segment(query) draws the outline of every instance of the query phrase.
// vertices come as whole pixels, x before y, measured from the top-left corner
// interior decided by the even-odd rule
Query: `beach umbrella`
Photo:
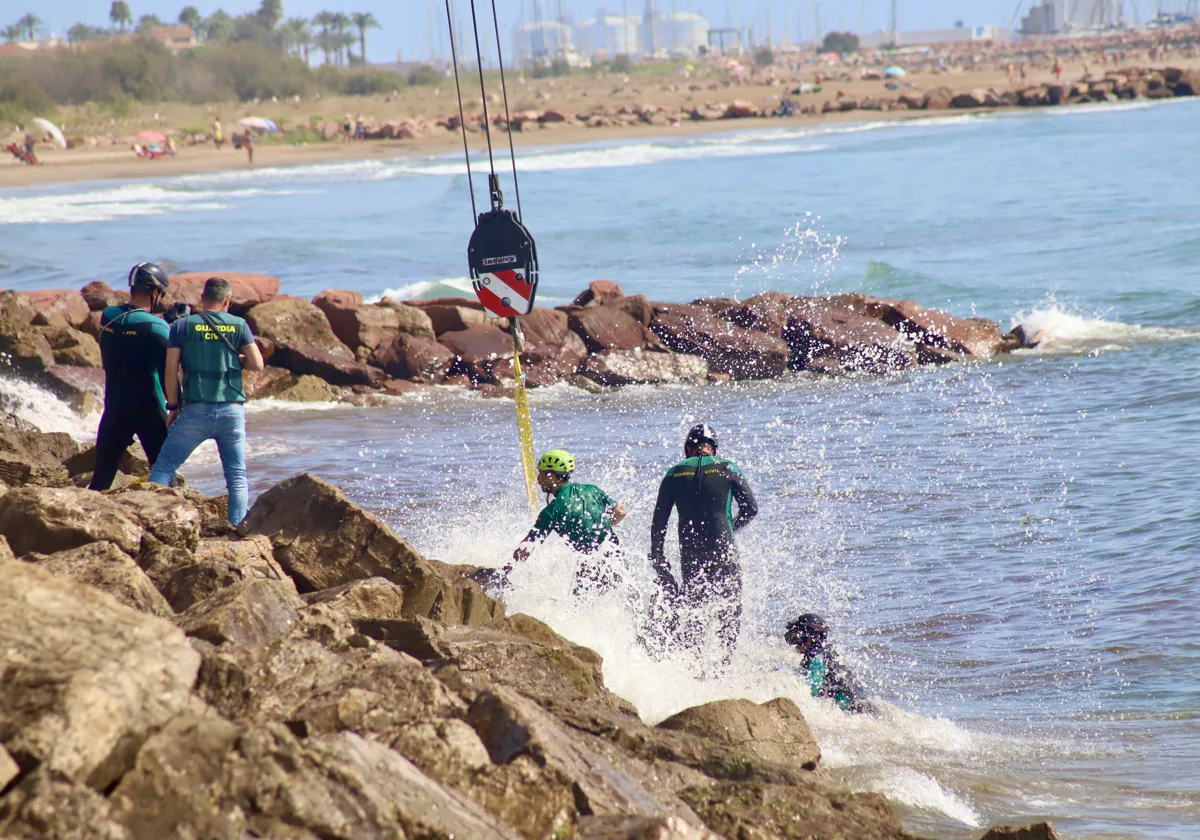
[[[136,139],[144,140],[153,143],[160,143],[165,142],[165,136],[159,132],[152,130],[145,130],[136,134]]]
[[[885,76],[892,77],[901,77],[907,75],[906,71],[901,67],[893,65],[886,68],[884,72]]]
[[[247,117],[238,121],[238,125],[247,128],[262,132],[264,131],[274,133],[278,131],[276,124],[272,121],[266,118],[260,117]]]
[[[47,133],[63,148],[67,148],[67,142],[61,130],[54,124],[48,120],[43,118],[38,117],[33,119],[33,122],[41,128]]]

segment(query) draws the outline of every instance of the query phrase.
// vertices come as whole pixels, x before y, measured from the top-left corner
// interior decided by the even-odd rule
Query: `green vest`
[[[224,312],[207,312],[206,316],[213,322],[219,332],[212,330],[199,314],[190,315],[186,320],[184,344],[181,355],[184,372],[183,399],[185,403],[199,402],[214,403],[242,402],[246,400],[243,384],[241,361],[228,345],[240,349],[239,340],[245,328],[243,319]],[[228,342],[221,340],[222,334]]]

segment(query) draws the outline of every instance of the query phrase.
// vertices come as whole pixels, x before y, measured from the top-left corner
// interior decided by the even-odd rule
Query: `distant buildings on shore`
[[[898,47],[935,46],[940,45],[981,41],[1012,41],[1017,35],[1010,29],[991,25],[975,27],[957,26],[948,29],[892,32],[886,31],[860,36],[860,47],[864,49],[879,49],[891,46]]]
[[[1032,7],[1022,20],[1021,33],[1028,35],[1043,35],[1109,28],[1122,24],[1120,19],[1125,3],[1112,0],[1045,0],[1040,4]]]
[[[583,66],[594,60],[607,60],[623,55],[635,60],[654,58],[686,58],[702,53],[708,46],[709,20],[701,15],[688,12],[657,13],[649,3],[647,15],[621,15],[607,14],[602,10],[592,19],[580,21],[571,19],[527,21],[512,28],[513,54],[521,65],[561,58],[573,66]]]
[[[182,25],[164,25],[151,27],[141,32],[119,33],[102,39],[73,42],[53,35],[47,38],[29,41],[18,41],[0,45],[0,57],[44,55],[63,50],[80,50],[103,49],[115,43],[130,43],[141,37],[146,37],[157,41],[173,52],[198,47],[199,43],[194,32],[190,27]]]

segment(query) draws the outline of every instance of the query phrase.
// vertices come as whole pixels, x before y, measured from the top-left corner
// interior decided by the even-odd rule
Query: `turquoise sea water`
[[[812,129],[794,125],[706,137],[533,150],[520,154],[522,203],[542,261],[541,303],[563,303],[597,276],[665,301],[775,289],[798,293],[867,291],[1047,331],[1042,348],[989,363],[843,382],[794,379],[706,388],[633,388],[597,397],[559,386],[532,394],[538,448],[570,448],[581,473],[633,508],[621,531],[637,581],[657,482],[691,423],[706,419],[724,434],[722,453],[741,464],[758,490],[762,516],[744,535],[747,625],[732,673],[706,680],[686,655],[655,664],[638,653],[622,603],[579,604],[569,597],[569,559],[552,544],[519,573],[510,603],[604,653],[606,680],[652,720],[712,697],[790,695],[803,705],[823,746],[826,765],[858,787],[891,795],[912,831],[939,837],[978,837],[980,825],[1053,818],[1064,837],[1200,838],[1200,410],[1200,156],[1200,101]],[[278,273],[290,295],[337,287],[405,297],[462,292],[470,217],[467,179],[458,158],[379,161],[0,193],[0,287],[34,289],[119,281],[137,259],[167,259],[181,268]],[[252,484],[256,490],[304,469],[334,480],[427,552],[450,561],[500,564],[530,523],[517,471],[512,404],[449,391],[373,409],[255,405],[250,420]],[[779,637],[787,617],[811,609],[826,615],[847,658],[887,709],[883,719],[849,718],[804,696]],[[86,435],[96,418],[71,418],[46,394],[0,379],[0,391],[27,416]],[[206,490],[221,488],[215,454],[202,450],[188,476]]]

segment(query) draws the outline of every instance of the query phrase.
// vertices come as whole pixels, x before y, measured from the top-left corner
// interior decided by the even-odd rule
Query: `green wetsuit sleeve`
[[[756,500],[747,480],[740,470],[735,467],[730,470],[732,478],[731,493],[738,506],[738,513],[732,524],[732,528],[735,533],[751,522],[758,515],[758,510]]]
[[[808,662],[806,677],[812,697],[820,696],[824,685],[826,673],[825,663],[821,657],[817,656]]]
[[[552,531],[555,530],[555,525],[557,513],[556,505],[558,500],[554,499],[539,514],[534,525],[528,533],[525,541],[535,541],[543,538]]]
[[[661,483],[653,515],[651,529],[651,545],[649,557],[653,561],[665,559],[664,548],[666,533],[672,510],[675,504],[673,493],[672,471],[668,471]]]
[[[160,404],[165,409],[166,404],[165,387],[165,376],[166,356],[169,343],[170,333],[168,325],[159,318],[155,318],[151,321],[147,339],[147,351],[156,393]]]

